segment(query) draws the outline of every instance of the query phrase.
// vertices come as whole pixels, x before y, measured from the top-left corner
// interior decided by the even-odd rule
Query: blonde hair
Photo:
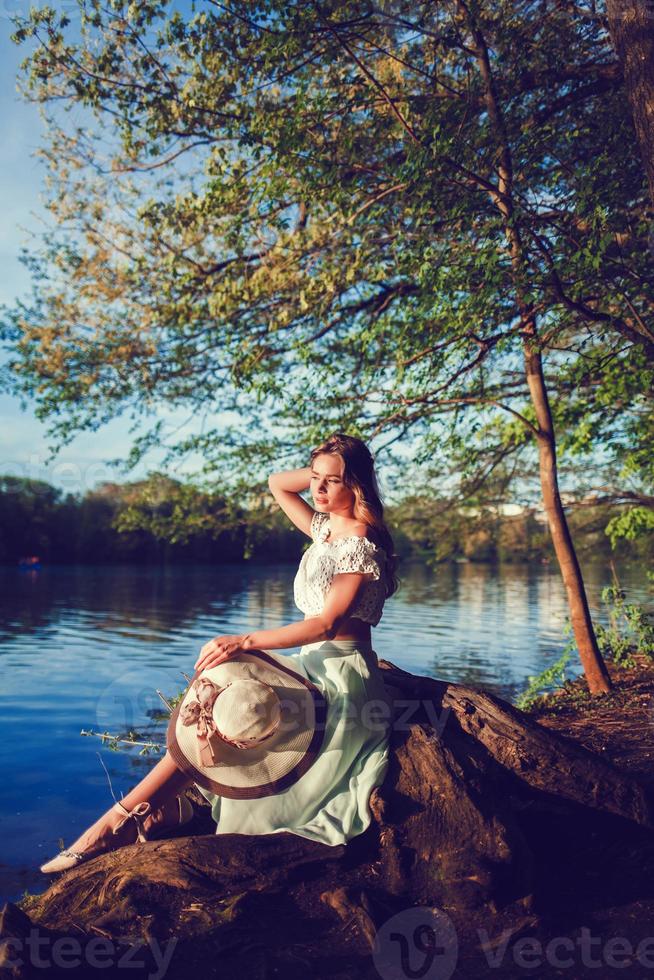
[[[328,437],[322,444],[311,451],[311,463],[320,454],[339,455],[344,461],[343,483],[354,493],[354,516],[373,529],[373,543],[384,549],[386,557],[385,577],[387,585],[387,598],[397,591],[399,583],[396,573],[397,561],[392,537],[384,520],[384,509],[374,468],[374,459],[365,443],[356,437],[337,432]]]

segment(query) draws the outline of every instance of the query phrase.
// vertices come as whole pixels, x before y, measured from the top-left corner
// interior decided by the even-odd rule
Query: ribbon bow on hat
[[[195,724],[201,764],[208,767],[217,764],[212,739],[216,736],[226,743],[240,749],[247,749],[258,745],[273,734],[279,725],[281,710],[277,694],[267,683],[254,679],[244,679],[231,681],[222,688],[206,676],[195,679],[193,687],[198,700],[191,700],[182,706],[179,715],[182,725],[189,727]],[[231,687],[233,699],[228,695],[227,700],[220,705],[219,728],[215,703],[219,695]]]
[[[211,739],[215,734],[221,737],[213,717],[213,707],[217,697],[224,689],[215,684],[207,677],[200,677],[192,684],[198,699],[184,704],[179,715],[182,724],[188,727],[197,724],[197,735],[201,764],[205,766],[213,766],[216,759]]]

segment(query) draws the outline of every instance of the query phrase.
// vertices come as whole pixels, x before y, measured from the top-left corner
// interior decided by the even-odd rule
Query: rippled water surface
[[[0,898],[18,898],[26,888],[37,893],[47,884],[37,865],[57,851],[60,836],[68,844],[112,802],[108,778],[118,799],[153,763],[133,749],[113,753],[97,738],[79,736],[82,729],[116,733],[132,728],[158,738],[162,727],[153,730],[149,713],[162,706],[155,689],[174,695],[185,685],[181,670],[190,672],[199,647],[214,635],[278,626],[301,618],[292,601],[294,566],[130,567],[51,566],[35,573],[0,567],[0,651],[3,667],[0,694],[0,762],[3,774],[0,816]],[[413,672],[485,687],[511,700],[527,685],[527,678],[556,660],[565,644],[566,608],[562,584],[556,567],[519,565],[494,567],[467,563],[430,569],[418,563],[402,568],[402,590],[388,602],[381,624],[372,632],[377,655]],[[618,572],[629,599],[652,605],[643,570],[625,567]],[[585,564],[584,571],[591,605],[598,606],[601,588],[611,581],[610,569],[603,565]]]

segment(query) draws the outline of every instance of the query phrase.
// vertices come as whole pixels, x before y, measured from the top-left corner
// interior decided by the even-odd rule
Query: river
[[[96,737],[80,737],[81,730],[117,733],[133,728],[158,741],[163,727],[153,722],[148,713],[162,707],[156,688],[171,696],[184,687],[183,670],[190,673],[199,648],[214,635],[278,626],[301,618],[292,600],[293,565],[249,565],[144,567],[130,566],[52,566],[28,572],[0,566],[0,653],[3,663],[0,697],[0,760],[3,774],[0,819],[0,898],[17,900],[25,889],[39,893],[48,883],[37,866],[57,851],[60,836],[68,844],[112,802],[109,780],[118,799],[158,757],[143,757],[133,748],[113,752]],[[512,701],[526,686],[530,677],[558,659],[565,644],[566,601],[558,569],[552,565],[449,564],[430,569],[416,562],[401,567],[402,589],[387,603],[381,623],[372,633],[377,655],[413,672],[484,687]],[[606,621],[600,607],[600,590],[612,580],[607,564],[589,563],[582,566],[592,609],[599,621]],[[617,570],[628,600],[653,606],[644,571],[627,565]],[[576,660],[569,669],[569,677],[581,672]]]

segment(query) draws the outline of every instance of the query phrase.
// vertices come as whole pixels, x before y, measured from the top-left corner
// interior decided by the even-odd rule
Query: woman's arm
[[[311,537],[311,521],[314,515],[314,509],[299,496],[300,491],[310,488],[311,467],[305,467],[301,469],[275,473],[270,476],[268,482],[270,490],[284,512],[301,531]]]
[[[195,670],[202,670],[215,666],[241,650],[260,649],[284,649],[334,637],[345,620],[361,586],[368,576],[365,574],[348,572],[335,575],[320,615],[316,616],[272,630],[258,630],[244,635],[216,637],[203,646],[195,666]]]

